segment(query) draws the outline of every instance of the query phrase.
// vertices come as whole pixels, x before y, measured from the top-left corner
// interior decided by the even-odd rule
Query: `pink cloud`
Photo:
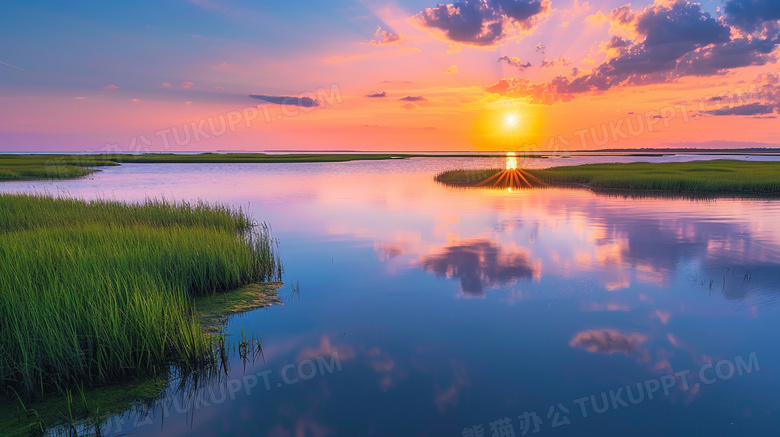
[[[181,87],[187,89],[189,89],[193,87],[195,83],[187,81],[185,82],[181,82]]]
[[[114,90],[119,89],[119,87],[113,84],[109,84],[102,87],[105,90]]]
[[[381,27],[377,27],[375,34],[376,39],[371,40],[371,44],[377,45],[392,44],[401,41],[401,36],[392,32],[384,30],[383,31]]]

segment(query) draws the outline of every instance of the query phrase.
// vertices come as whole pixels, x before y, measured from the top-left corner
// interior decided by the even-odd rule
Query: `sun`
[[[525,145],[536,144],[542,141],[541,134],[541,117],[532,108],[510,102],[500,102],[493,105],[487,105],[483,110],[477,111],[474,122],[474,128],[470,140],[480,148],[496,150],[518,150]]]

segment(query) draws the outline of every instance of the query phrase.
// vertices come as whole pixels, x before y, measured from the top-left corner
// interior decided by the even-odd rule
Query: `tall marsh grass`
[[[706,161],[655,163],[594,164],[529,171],[534,175],[548,183],[559,184],[585,184],[593,188],[610,189],[672,191],[681,192],[734,193],[780,193],[780,162],[763,161],[712,160]]]
[[[58,155],[46,154],[34,155],[0,154],[0,181],[15,180],[60,179],[81,177],[99,170],[87,167],[119,165],[103,156],[95,155]]]
[[[609,189],[690,193],[716,193],[746,195],[780,195],[780,161],[756,161],[714,160],[705,161],[658,163],[619,163],[564,166],[538,170],[527,170],[528,173],[550,185],[585,185],[594,189]],[[475,186],[501,170],[453,170],[443,172],[436,176],[436,180],[443,183],[459,186]]]
[[[214,352],[212,342],[203,332],[194,313],[192,299],[197,296],[230,290],[249,283],[279,280],[281,267],[267,226],[255,224],[244,212],[217,205],[181,203],[152,200],[139,204],[99,201],[86,202],[71,199],[3,194],[0,198],[0,387],[6,395],[33,398],[44,393],[62,391],[74,386],[97,386],[131,377],[153,374],[173,363],[187,368],[204,364]]]

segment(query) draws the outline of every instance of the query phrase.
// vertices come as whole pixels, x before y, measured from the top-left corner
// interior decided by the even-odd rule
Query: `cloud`
[[[626,355],[631,355],[642,354],[639,346],[647,340],[647,337],[638,333],[625,334],[615,329],[592,329],[577,333],[569,342],[570,346],[584,349],[592,353],[608,354],[619,353]]]
[[[385,98],[387,95],[388,94],[384,91],[380,92],[376,92],[365,95],[365,97],[372,98]]]
[[[439,29],[445,32],[446,37],[453,41],[483,46],[492,45],[503,38],[503,18],[484,2],[473,0],[468,0],[445,5],[441,4],[434,8],[425,9],[418,16],[425,26]]]
[[[165,87],[170,87],[173,85],[170,83],[164,82],[161,84]]]
[[[181,82],[181,84],[180,84],[182,88],[189,89],[193,87],[195,83],[187,81],[185,82]]]
[[[524,70],[532,66],[530,62],[522,63],[519,58],[515,57],[503,56],[498,58],[498,63],[503,61],[510,65],[514,66],[520,70]]]
[[[559,66],[563,67],[567,67],[571,65],[571,59],[566,57],[560,56],[559,58],[551,60],[545,58],[541,64],[541,68],[547,68]]]
[[[731,30],[727,24],[702,10],[699,4],[681,0],[658,0],[653,4],[639,11],[632,10],[629,4],[613,10],[608,16],[611,27],[631,35],[631,40],[621,37],[613,37],[600,48],[607,53],[607,59],[590,73],[572,78],[560,76],[548,82],[534,83],[520,79],[504,79],[487,87],[487,91],[514,97],[526,98],[532,102],[548,104],[570,100],[578,94],[589,92],[601,92],[620,86],[636,86],[664,82],[685,76],[700,76],[720,73],[725,70],[755,65],[764,65],[777,60],[774,51],[779,42],[777,30],[764,31],[760,34],[732,36]]]
[[[721,95],[710,97],[702,101],[702,114],[718,116],[752,116],[752,118],[775,118],[775,110],[780,111],[780,75],[768,73],[758,75],[746,93],[736,93],[725,96]]]
[[[610,40],[600,44],[600,50],[607,55],[607,59],[612,59],[624,55],[631,46],[633,41],[627,39],[616,35],[612,36]]]
[[[401,36],[386,30],[382,30],[381,26],[378,26],[375,35],[376,39],[370,40],[371,44],[380,45],[392,44],[401,41]]]
[[[536,52],[538,52],[544,54],[546,49],[546,48],[542,43],[538,43],[535,47]]]
[[[274,104],[287,105],[291,105],[305,107],[314,107],[318,106],[317,100],[307,97],[285,96],[257,95],[250,95],[247,97],[258,99]]]
[[[402,101],[413,102],[427,101],[429,100],[422,96],[408,96],[398,99]]]
[[[763,65],[775,61],[776,57],[772,53],[779,41],[771,41],[767,39],[737,38],[727,43],[693,51],[680,58],[678,62],[677,70],[680,75],[702,76],[715,74],[723,70],[753,65]]]
[[[415,105],[411,103],[408,103],[403,106],[404,109],[415,109],[416,107]]]
[[[520,279],[531,279],[535,273],[535,268],[530,262],[527,252],[511,249],[505,249],[495,242],[488,239],[478,238],[457,243],[443,248],[436,253],[421,258],[420,262],[423,269],[434,273],[438,276],[452,277],[460,280],[461,293],[468,296],[483,296],[485,288],[508,284]]]
[[[780,3],[776,0],[728,0],[725,4],[724,10],[729,23],[733,24],[749,32],[755,31],[763,24],[768,21],[775,21],[780,20]]]
[[[642,75],[672,70],[675,66],[677,59],[694,50],[713,44],[728,43],[730,36],[729,28],[700,9],[700,5],[683,0],[677,0],[672,3],[655,3],[641,11],[635,12],[624,6],[613,11],[610,15],[611,21],[634,28],[638,36],[645,38],[642,42],[629,46],[623,55],[612,59],[602,66],[602,75],[621,77],[628,75]]]
[[[105,90],[114,90],[119,89],[119,87],[113,84],[109,84],[102,87]]]
[[[414,17],[424,26],[442,31],[448,40],[463,44],[481,46],[491,46],[500,42],[514,26],[528,31],[537,25],[540,17],[546,16],[550,9],[550,0],[462,0],[447,4],[440,4],[433,8],[427,8]]]
[[[759,84],[758,96],[765,102],[773,105],[780,110],[780,74],[767,73],[759,75],[757,78]]]
[[[458,72],[458,67],[455,65],[451,65],[451,66],[446,69],[448,70],[445,70],[445,74],[457,74]]]
[[[453,381],[446,389],[442,389],[437,383],[435,388],[437,393],[434,398],[434,402],[441,414],[445,414],[450,409],[456,409],[458,405],[462,389],[471,385],[467,375],[466,367],[454,360],[452,361],[453,375]]]
[[[577,0],[574,0],[572,6],[568,9],[564,9],[561,13],[561,20],[562,18],[561,26],[565,27],[569,26],[572,22],[574,18],[589,12],[592,8],[587,1],[581,3]]]
[[[573,94],[567,91],[571,83],[568,79],[562,77],[558,77],[549,82],[545,82],[535,83],[527,79],[509,78],[505,78],[485,88],[486,91],[492,93],[508,97],[523,98],[527,99],[532,103],[546,104],[549,105],[559,101],[569,101],[574,98]]]
[[[773,105],[757,103],[743,105],[723,108],[711,111],[705,111],[705,113],[718,116],[739,115],[760,115],[773,114],[775,106]]]
[[[351,346],[346,344],[333,344],[329,336],[323,335],[320,340],[320,344],[315,348],[308,346],[300,353],[296,360],[296,361],[311,360],[315,360],[319,357],[326,356],[330,356],[335,353],[337,353],[340,360],[343,361],[349,361],[356,357],[355,349]]]

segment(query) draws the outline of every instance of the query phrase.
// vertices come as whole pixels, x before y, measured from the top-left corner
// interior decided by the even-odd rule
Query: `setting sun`
[[[528,145],[532,147],[540,145],[540,134],[543,129],[541,117],[536,108],[518,105],[510,108],[505,105],[487,108],[478,112],[473,123],[474,129],[470,140],[481,149],[494,150],[517,150]]]

